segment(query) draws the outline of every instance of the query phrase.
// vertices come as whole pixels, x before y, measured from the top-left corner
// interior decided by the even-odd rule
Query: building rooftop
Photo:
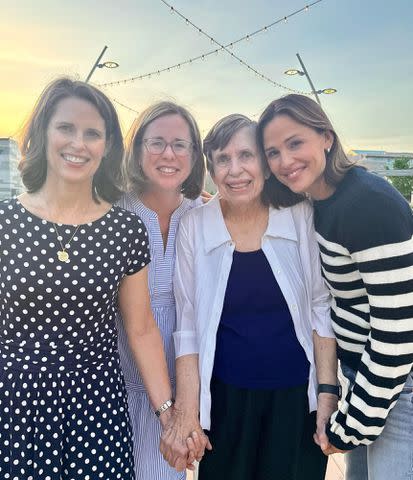
[[[372,150],[356,149],[352,149],[349,153],[353,155],[361,155],[369,157],[393,158],[397,158],[404,157],[413,158],[413,153],[409,152],[391,152],[380,150]]]

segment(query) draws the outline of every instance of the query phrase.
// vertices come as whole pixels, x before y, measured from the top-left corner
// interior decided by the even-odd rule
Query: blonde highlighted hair
[[[181,191],[184,196],[191,199],[197,198],[200,194],[204,185],[205,171],[205,163],[202,151],[202,145],[201,138],[198,126],[192,114],[185,108],[171,101],[161,101],[150,106],[139,115],[128,134],[125,141],[126,145],[125,151],[124,172],[125,181],[127,190],[137,195],[141,194],[147,188],[148,182],[141,165],[142,157],[143,140],[147,127],[155,120],[161,117],[169,115],[178,115],[182,117],[188,125],[190,133],[192,145],[192,166],[191,173],[181,186]]]

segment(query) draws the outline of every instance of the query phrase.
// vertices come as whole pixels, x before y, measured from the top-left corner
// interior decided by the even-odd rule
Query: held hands
[[[175,406],[168,409],[160,418],[162,426],[162,430],[160,445],[160,450],[164,458],[170,466],[181,472],[187,468],[193,471],[195,467],[193,464],[195,460],[200,461],[206,448],[210,450],[213,449],[208,438],[203,431],[201,427],[196,413],[184,413]]]
[[[329,441],[326,431],[326,426],[333,412],[337,410],[338,402],[338,398],[336,395],[328,393],[319,393],[318,398],[317,416],[316,427],[316,431],[313,436],[315,442],[321,449],[325,455],[329,455],[333,453],[344,453],[347,451],[340,450],[333,446]]]

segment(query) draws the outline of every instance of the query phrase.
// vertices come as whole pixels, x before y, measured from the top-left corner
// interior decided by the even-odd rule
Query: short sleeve
[[[149,238],[147,230],[142,220],[136,215],[132,214],[126,218],[128,225],[127,231],[129,238],[129,246],[128,265],[125,272],[128,276],[137,273],[150,262]]]

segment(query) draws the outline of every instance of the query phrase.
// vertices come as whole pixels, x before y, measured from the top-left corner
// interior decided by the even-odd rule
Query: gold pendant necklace
[[[67,241],[63,247],[63,245],[60,239],[61,237],[58,232],[57,227],[55,223],[53,223],[53,225],[57,238],[58,241],[61,247],[61,250],[57,252],[57,256],[59,261],[63,262],[67,262],[69,259],[69,253],[65,250],[70,247],[70,244],[77,232],[80,227],[80,225],[77,226],[74,232],[70,238],[68,242]]]

